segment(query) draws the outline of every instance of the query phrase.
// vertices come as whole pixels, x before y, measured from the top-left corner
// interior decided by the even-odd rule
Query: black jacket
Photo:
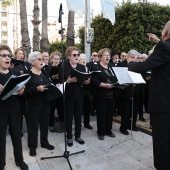
[[[129,69],[136,72],[144,72],[150,70],[151,70],[151,77],[152,77],[150,81],[149,100],[148,107],[149,112],[170,112],[170,64],[170,40],[165,40],[167,41],[160,42],[157,44],[153,52],[150,57],[148,57],[145,61],[141,63],[131,62],[129,64]]]

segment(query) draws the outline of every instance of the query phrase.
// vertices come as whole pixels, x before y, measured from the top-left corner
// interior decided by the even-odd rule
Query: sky
[[[67,26],[68,20],[68,13],[67,4],[66,0],[48,0],[48,17],[49,15],[48,21],[51,22],[58,22],[58,17],[60,4],[62,3],[63,9],[64,14],[62,15],[63,19],[63,26]],[[101,13],[101,9],[102,11],[100,0],[90,0],[91,16],[94,16]],[[76,13],[75,15],[75,27],[80,27],[78,26],[84,25],[84,18],[80,18]],[[162,5],[170,5],[170,0],[146,0],[149,2],[154,2],[158,3]],[[122,0],[116,0],[120,5],[122,2]],[[131,2],[138,2],[138,0],[131,0]]]

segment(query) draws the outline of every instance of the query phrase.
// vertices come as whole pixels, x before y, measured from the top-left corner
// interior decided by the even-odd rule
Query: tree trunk
[[[39,25],[41,21],[39,21],[39,10],[40,12],[39,8],[38,3],[39,0],[34,0],[34,5],[33,14],[33,18],[32,23],[34,28],[33,29],[33,51],[39,51],[40,49],[40,42],[39,44],[40,38]]]
[[[41,37],[40,46],[41,52],[49,52],[49,46],[50,44],[48,38],[47,22],[47,0],[42,0],[42,28]]]
[[[27,55],[30,53],[31,48],[29,35],[28,26],[27,16],[26,5],[26,0],[19,0],[20,4],[20,11],[21,27],[21,38],[22,36],[21,45],[22,43],[21,48],[22,48],[26,51]]]
[[[74,46],[74,16],[75,12],[73,11],[69,11],[68,18],[68,23],[67,34],[66,47],[68,48],[70,46]]]

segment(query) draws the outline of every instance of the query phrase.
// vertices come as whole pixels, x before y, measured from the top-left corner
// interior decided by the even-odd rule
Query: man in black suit
[[[97,52],[93,52],[91,57],[92,61],[88,62],[86,65],[88,69],[88,71],[91,71],[92,68],[95,64],[97,67],[98,57],[98,53]]]
[[[157,38],[155,34],[148,33],[149,40],[156,42],[157,44],[153,52],[150,57],[143,62],[139,63],[127,61],[129,62],[129,69],[136,72],[142,72],[146,71],[151,70],[151,76],[149,96],[149,100],[148,109],[151,114],[152,126],[153,143],[154,157],[154,165],[157,170],[170,170],[170,102],[169,104],[170,98],[170,21],[168,21],[163,29],[162,34],[162,42]]]

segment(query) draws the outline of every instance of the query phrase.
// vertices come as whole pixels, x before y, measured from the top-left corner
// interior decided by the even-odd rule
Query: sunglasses
[[[79,58],[80,54],[73,54],[71,55],[75,57],[78,56]]]
[[[11,58],[13,56],[10,54],[0,54],[0,56],[4,58],[8,57]]]

